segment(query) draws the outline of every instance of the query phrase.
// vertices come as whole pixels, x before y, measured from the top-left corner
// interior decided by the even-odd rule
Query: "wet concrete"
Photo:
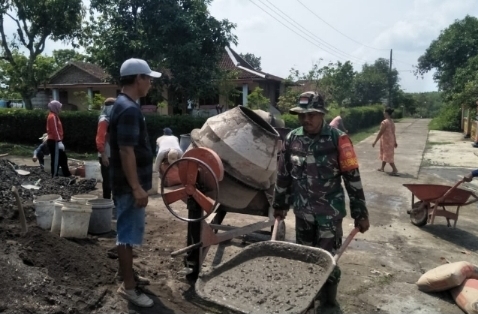
[[[312,304],[320,289],[327,279],[334,266],[332,256],[326,252],[319,249],[281,242],[269,241],[250,245],[225,263],[220,265],[201,275],[196,284],[196,292],[204,299],[244,313],[302,313]]]

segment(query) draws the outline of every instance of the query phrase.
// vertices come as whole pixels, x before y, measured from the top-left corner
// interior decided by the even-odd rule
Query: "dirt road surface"
[[[462,209],[456,229],[447,228],[445,218],[437,217],[435,224],[419,228],[412,225],[405,211],[410,208],[411,194],[402,184],[407,183],[452,183],[471,170],[478,159],[473,153],[475,149],[457,133],[430,132],[430,144],[426,145],[428,135],[427,120],[403,119],[396,127],[399,147],[396,152],[396,163],[401,176],[396,178],[375,170],[381,165],[378,159],[378,147],[372,148],[373,137],[356,144],[367,202],[370,213],[371,229],[365,234],[359,234],[340,260],[342,275],[338,299],[341,308],[327,313],[462,313],[447,293],[427,294],[418,291],[414,283],[424,272],[445,262],[468,261],[477,264],[478,232],[475,222],[476,205]],[[8,313],[226,313],[195,297],[194,290],[181,273],[183,267],[181,258],[171,258],[170,253],[186,245],[186,224],[173,217],[165,208],[159,195],[151,197],[147,210],[146,240],[143,247],[136,249],[135,267],[141,274],[151,278],[152,284],[147,287],[156,303],[152,309],[142,309],[128,304],[116,295],[117,283],[113,280],[116,263],[114,252],[114,233],[77,242],[60,239],[61,245],[52,245],[52,237],[45,236],[48,241],[33,241],[28,235],[24,238],[19,235],[19,227],[16,221],[5,220],[0,223],[0,253],[0,269],[2,273],[13,272],[17,281],[9,295],[9,303],[0,297],[0,312]],[[228,259],[250,242],[236,239],[210,249],[204,269]],[[261,220],[262,218],[231,214],[225,217],[223,224],[238,226]],[[291,212],[286,219],[288,241],[294,241],[294,218]],[[52,250],[72,245],[68,251],[72,259],[81,259],[85,263],[70,263],[67,256]],[[344,221],[344,236],[353,229],[353,222],[348,216]],[[58,256],[61,260],[53,267],[45,264],[49,255]],[[30,237],[39,237],[43,231],[34,230]],[[27,159],[11,159],[15,162],[29,164]],[[40,245],[42,250],[34,249],[31,245]],[[97,279],[89,281],[79,275]],[[467,184],[471,188],[477,188],[477,184]],[[0,289],[3,296],[8,289]],[[92,192],[100,195],[101,191]]]

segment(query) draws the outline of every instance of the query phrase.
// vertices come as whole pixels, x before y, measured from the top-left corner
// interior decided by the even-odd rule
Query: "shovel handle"
[[[338,261],[342,255],[355,236],[359,231],[359,229],[360,228],[356,227],[350,233],[342,245],[337,252],[334,257],[335,262],[338,263]]]
[[[276,241],[278,228],[279,228],[279,224],[281,220],[281,218],[280,217],[276,217],[271,238],[271,241]]]

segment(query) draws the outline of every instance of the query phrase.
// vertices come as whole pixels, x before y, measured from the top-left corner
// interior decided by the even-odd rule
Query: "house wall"
[[[78,110],[88,110],[88,105],[85,98],[88,94],[88,88],[69,88],[67,89],[60,89],[60,91],[67,90],[68,104],[74,105],[78,107]],[[116,87],[103,87],[99,88],[93,87],[92,90],[95,91],[99,91],[102,96],[106,98],[111,97],[116,97],[118,88]],[[86,95],[74,95],[83,91]]]

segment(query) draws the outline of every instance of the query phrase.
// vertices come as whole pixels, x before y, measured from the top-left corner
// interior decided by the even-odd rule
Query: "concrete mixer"
[[[209,248],[222,242],[267,228],[273,228],[274,222],[272,205],[273,193],[277,172],[277,163],[286,129],[279,128],[279,132],[257,113],[245,107],[240,106],[208,119],[201,129],[194,129],[191,133],[191,144],[183,157],[170,165],[163,175],[164,179],[172,168],[176,166],[182,186],[173,190],[165,190],[165,186],[161,183],[161,194],[166,207],[175,217],[188,223],[187,234],[187,247],[171,253],[173,257],[185,254],[185,265],[188,279],[196,279]],[[226,226],[221,224],[228,213],[235,213],[263,217],[264,220],[242,227]],[[187,216],[181,216],[180,212],[173,209],[170,205],[178,201],[187,202]],[[278,229],[278,239],[285,239],[285,224],[282,222]],[[209,224],[206,219],[214,214],[213,218]]]

